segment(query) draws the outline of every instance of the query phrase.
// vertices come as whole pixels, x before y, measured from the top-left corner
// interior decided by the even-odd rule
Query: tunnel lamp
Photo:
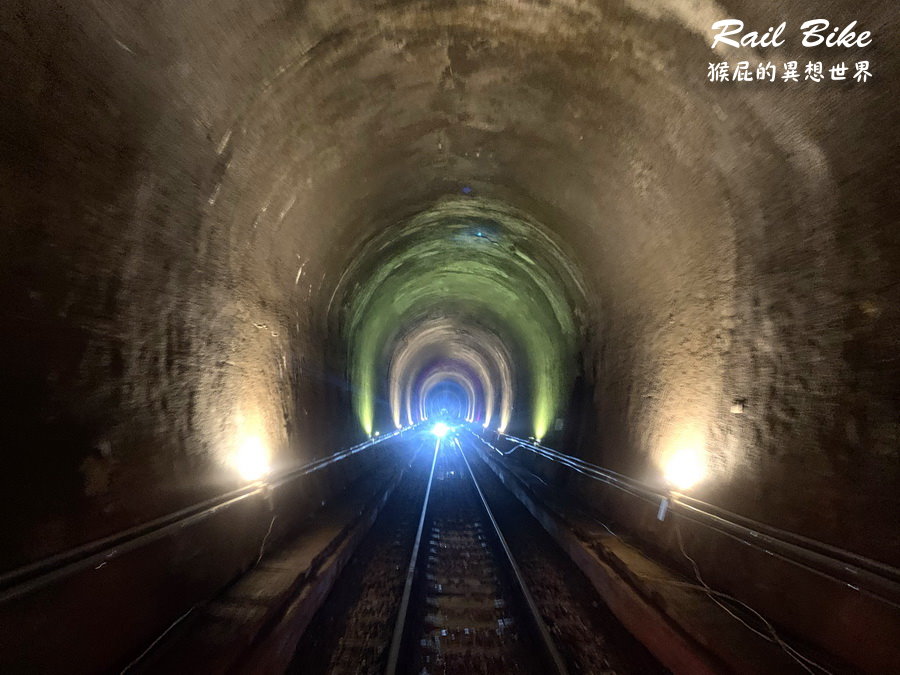
[[[690,448],[683,448],[673,453],[666,462],[664,469],[664,476],[666,481],[671,487],[683,491],[691,488],[703,479],[706,474],[706,468],[702,455],[698,450]]]
[[[232,459],[232,464],[244,481],[257,481],[265,477],[270,471],[269,459],[267,450],[261,439],[257,436],[248,436],[241,442]]]
[[[442,422],[438,422],[432,427],[431,431],[433,435],[439,438],[445,437],[450,430],[450,427],[446,424]]]

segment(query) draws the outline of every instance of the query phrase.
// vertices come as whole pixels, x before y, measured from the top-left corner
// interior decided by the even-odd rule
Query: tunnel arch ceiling
[[[808,93],[791,98],[767,90],[721,93],[686,66],[709,61],[705,17],[718,6],[701,4],[693,15],[678,4],[582,5],[548,9],[522,5],[478,6],[461,3],[416,17],[392,6],[380,20],[390,28],[361,51],[350,45],[346,57],[366,81],[391,93],[371,106],[362,85],[348,108],[344,80],[317,109],[340,139],[366,138],[365,152],[344,161],[334,180],[352,192],[352,203],[338,205],[335,251],[355,250],[356,241],[427,210],[447,194],[469,194],[504,203],[549,226],[579,261],[596,307],[583,354],[591,394],[590,430],[580,452],[635,476],[657,479],[672,456],[698,454],[705,478],[697,493],[735,510],[789,527],[892,557],[891,546],[855,534],[842,516],[822,521],[804,516],[806,498],[790,487],[800,479],[812,494],[839,496],[841,512],[865,518],[867,511],[839,457],[858,454],[831,416],[836,398],[850,397],[851,377],[836,391],[826,377],[809,379],[803,374],[827,362],[849,376],[832,320],[824,307],[854,313],[841,294],[851,285],[843,259],[857,255],[837,247],[837,231],[851,237],[857,224],[845,221],[835,205],[854,180],[836,177],[838,152],[823,140],[822,122],[808,113],[822,102]],[[857,470],[888,500],[897,472],[884,457],[896,431],[890,412],[876,433],[882,450],[866,452]],[[854,110],[869,117],[877,106],[863,91]],[[878,394],[866,404],[887,413],[891,403]],[[344,271],[349,259],[339,256],[331,268]],[[324,287],[337,283],[337,273],[327,273]],[[877,528],[887,534],[892,528],[886,520]],[[741,400],[742,417],[730,411]],[[387,408],[391,392],[380,392]]]
[[[353,286],[376,278],[376,264],[346,278],[364,247],[447,204],[498,204],[548,229],[585,280],[587,314],[573,301],[576,361],[584,365],[587,428],[577,453],[638,477],[652,475],[681,444],[702,453],[708,477],[697,493],[727,508],[886,559],[896,559],[896,533],[890,518],[897,493],[894,336],[897,293],[882,280],[898,276],[893,220],[874,205],[891,190],[882,150],[864,131],[897,118],[870,87],[847,94],[834,90],[713,89],[705,81],[708,24],[726,14],[741,14],[749,25],[770,21],[755,3],[395,3],[365,9],[347,2],[217,2],[158,3],[139,7],[88,0],[46,15],[3,16],[18,50],[11,57],[32,89],[3,84],[7,100],[20,102],[9,126],[38,157],[12,182],[8,202],[33,238],[12,237],[3,285],[16,310],[6,332],[6,366],[26,393],[8,429],[40,449],[6,480],[36,487],[57,480],[59,504],[25,494],[22,506],[53,538],[16,533],[23,556],[38,556],[195,501],[238,480],[226,462],[244,423],[270,451],[275,466],[289,466],[342,441],[328,423],[344,421],[328,384],[352,368],[341,335],[352,336]],[[497,317],[456,306],[430,315],[423,304],[409,314],[402,329],[416,341],[416,329],[453,314],[472,334],[493,335],[509,353],[486,368],[515,363],[508,390],[531,407],[532,381],[516,376],[529,351]],[[392,334],[364,362],[387,370],[365,387],[390,421]],[[809,515],[814,501],[825,500],[841,518]],[[792,26],[806,19],[798,9],[780,8]],[[46,468],[61,446],[67,453],[46,478]],[[70,336],[72,348],[60,348],[48,335]],[[47,81],[57,82],[65,97],[48,94]],[[742,415],[729,413],[735,401],[745,401]],[[476,362],[449,353],[434,358]]]
[[[415,377],[417,372],[429,378],[437,376],[459,364],[466,380],[477,384],[482,400],[472,402],[473,421],[480,421],[486,428],[493,423],[497,429],[507,429],[510,420],[516,383],[510,350],[496,334],[473,325],[462,327],[448,318],[439,318],[424,321],[403,334],[391,359],[389,378],[391,410],[395,425],[414,423],[414,391],[420,391],[418,398],[421,404],[427,394],[426,383]]]
[[[471,371],[481,399],[475,406],[483,409],[482,418],[493,411],[494,387],[502,407],[497,425],[505,428],[515,407],[527,411],[529,433],[543,438],[556,415],[563,412],[573,378],[580,367],[575,361],[583,330],[578,317],[585,317],[586,301],[580,269],[547,234],[547,230],[525,214],[482,198],[444,200],[396,227],[386,229],[369,241],[346,272],[347,288],[337,290],[337,306],[347,308],[341,322],[349,348],[350,379],[354,408],[365,432],[372,434],[379,400],[391,400],[393,421],[396,425],[405,411],[408,420],[419,405],[409,402],[403,412],[399,408],[400,390],[417,399],[427,393],[411,384],[426,366],[435,366],[433,359],[414,368],[420,350],[443,348],[445,364],[429,376],[435,381],[464,369]],[[510,373],[515,365],[526,394],[517,402]],[[491,403],[484,400],[485,390],[491,391]]]

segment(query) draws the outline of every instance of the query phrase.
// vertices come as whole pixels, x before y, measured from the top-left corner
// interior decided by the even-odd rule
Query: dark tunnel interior
[[[786,571],[780,554],[751,553],[738,540],[685,518],[679,532],[650,504],[524,449],[508,459],[575,510],[597,512],[643,556],[690,579],[699,566],[706,584],[752,607],[834,672],[897,672],[900,629],[900,238],[897,233],[898,5],[886,1],[601,0],[521,1],[187,0],[5,0],[0,7],[0,288],[4,515],[0,523],[0,665],[5,672],[119,672],[180,617],[217,595],[259,562],[264,549],[326,520],[319,510],[348,500],[402,455],[366,449],[288,485],[285,479],[337,452],[436,422],[552,449],[664,493],[673,492],[778,532],[824,564],[847,560],[872,576],[835,584],[809,568]],[[759,61],[869,59],[874,75],[869,82],[710,83],[710,61]],[[710,48],[712,23],[732,16],[761,29],[784,20],[793,33],[782,48]],[[867,48],[801,48],[795,27],[820,15],[840,27],[857,20],[875,36]],[[230,501],[201,530],[172,529],[225,495]],[[153,538],[152,547],[125,553],[136,536]],[[757,666],[720,665],[720,672],[764,672]]]

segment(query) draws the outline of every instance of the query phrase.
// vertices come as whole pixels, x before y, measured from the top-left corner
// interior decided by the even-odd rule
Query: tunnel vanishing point
[[[302,663],[301,646],[369,543],[419,465],[414,453],[462,453],[490,497],[506,487],[543,536],[550,536],[619,624],[671,672],[900,672],[900,237],[898,233],[898,17],[896,2],[695,0],[472,0],[352,2],[348,0],[4,0],[0,6],[0,372],[3,384],[0,543],[0,671],[5,673],[186,672],[281,672]],[[816,17],[872,31],[871,45],[802,47],[797,27]],[[758,31],[787,22],[782,46],[711,46],[713,22],[733,18]],[[711,82],[713,62],[776,63],[776,81]],[[871,80],[829,81],[831,63],[868,61]],[[453,431],[446,439],[418,440],[437,419]],[[825,62],[824,82],[803,79],[806,61]],[[782,63],[800,61],[799,82],[782,81]],[[564,630],[545,617],[552,638]]]

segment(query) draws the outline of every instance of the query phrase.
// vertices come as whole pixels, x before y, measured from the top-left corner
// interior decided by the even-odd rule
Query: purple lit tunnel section
[[[506,346],[497,335],[474,323],[460,327],[443,318],[423,322],[398,340],[391,362],[389,383],[391,407],[394,424],[399,427],[439,415],[442,410],[462,420],[505,428],[513,407],[514,384],[511,369],[512,358]],[[435,403],[445,397],[445,404]]]
[[[472,422],[481,422],[485,419],[486,407],[485,385],[479,372],[468,363],[447,359],[437,359],[428,364],[409,381],[408,392],[408,409],[414,416],[414,421],[444,417]]]

